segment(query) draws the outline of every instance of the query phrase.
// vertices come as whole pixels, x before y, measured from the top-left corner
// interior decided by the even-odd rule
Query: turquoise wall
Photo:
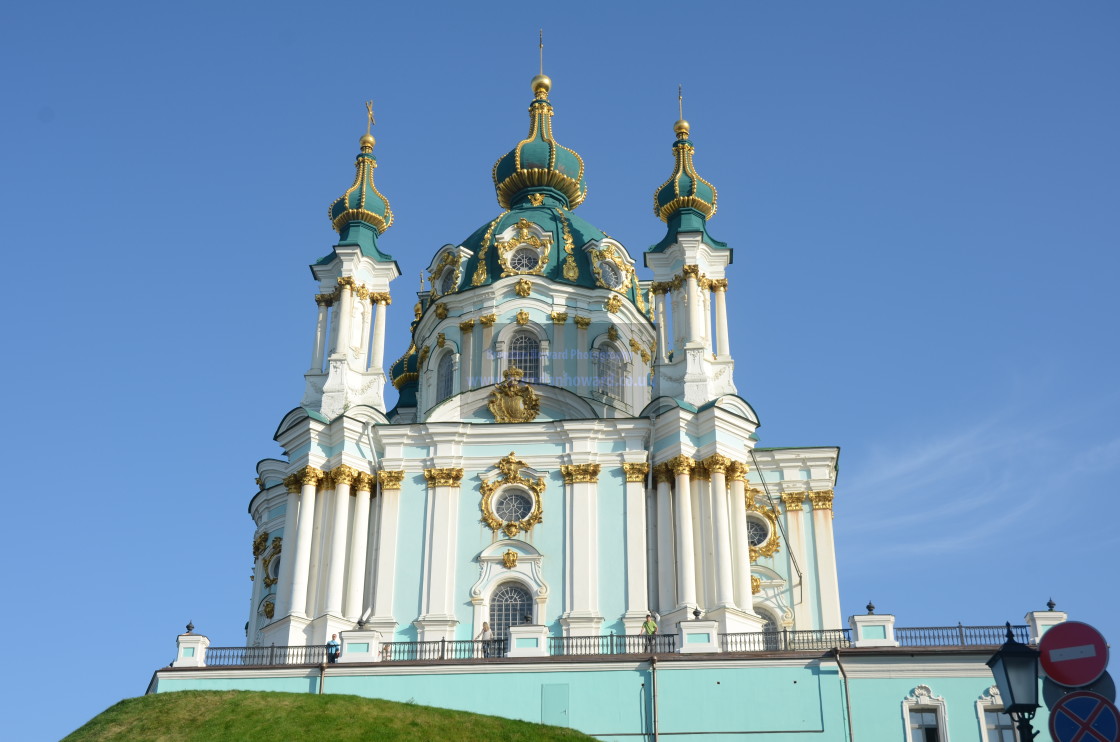
[[[991,677],[910,677],[896,664],[881,669],[892,678],[850,678],[848,688],[853,736],[849,738],[844,679],[832,659],[749,662],[718,659],[710,662],[659,662],[656,669],[659,733],[683,740],[685,734],[706,742],[750,739],[759,742],[810,740],[817,742],[899,742],[906,738],[901,704],[917,684],[925,684],[946,701],[948,727],[942,739],[958,742],[984,742],[976,702],[992,684]],[[618,661],[581,665],[552,663],[548,665],[412,667],[398,666],[337,666],[328,670],[322,691],[421,704],[572,727],[606,740],[635,741],[651,734],[653,720],[652,677],[649,662]],[[157,692],[234,689],[318,693],[318,669],[312,669],[306,677],[269,677],[266,671],[243,671],[243,677],[207,679],[205,670],[187,673],[165,670],[158,673]],[[1040,709],[1034,728],[1046,729],[1046,709]],[[860,658],[861,672],[866,673],[875,658]],[[338,676],[330,673],[356,671],[361,674]],[[228,675],[229,667],[216,671]]]

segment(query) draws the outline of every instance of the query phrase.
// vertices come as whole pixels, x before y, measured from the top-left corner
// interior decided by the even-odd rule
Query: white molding
[[[947,714],[947,705],[943,697],[934,695],[929,685],[918,684],[902,702],[901,706],[906,742],[923,742],[913,739],[910,721],[910,712],[914,710],[933,709],[937,715],[938,733],[938,739],[942,742],[949,742]]]

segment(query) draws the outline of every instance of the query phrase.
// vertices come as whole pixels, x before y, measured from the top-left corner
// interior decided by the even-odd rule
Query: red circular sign
[[[1104,672],[1108,663],[1108,648],[1102,635],[1093,627],[1081,622],[1068,621],[1049,628],[1042,638],[1039,648],[1042,667],[1048,677],[1059,684],[1069,687],[1081,687],[1095,682]]]
[[[1050,711],[1049,726],[1051,737],[1056,742],[1117,742],[1120,735],[1120,711],[1105,698],[1092,692],[1078,691],[1064,696]]]

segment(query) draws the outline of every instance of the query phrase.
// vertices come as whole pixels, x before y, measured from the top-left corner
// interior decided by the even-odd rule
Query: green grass
[[[62,742],[266,742],[369,741],[406,742],[433,740],[475,740],[521,742],[573,741],[594,739],[573,730],[465,712],[344,695],[319,695],[245,691],[180,691],[127,699],[114,705],[65,738]]]

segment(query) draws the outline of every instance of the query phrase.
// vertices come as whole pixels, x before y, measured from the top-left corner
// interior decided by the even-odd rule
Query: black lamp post
[[[1039,706],[1038,697],[1039,651],[1015,640],[1009,621],[1007,627],[1007,640],[996,653],[986,663],[992,671],[996,684],[1005,703],[1004,711],[1008,713],[1017,726],[1020,742],[1031,742],[1037,734],[1033,729],[1031,723]]]

